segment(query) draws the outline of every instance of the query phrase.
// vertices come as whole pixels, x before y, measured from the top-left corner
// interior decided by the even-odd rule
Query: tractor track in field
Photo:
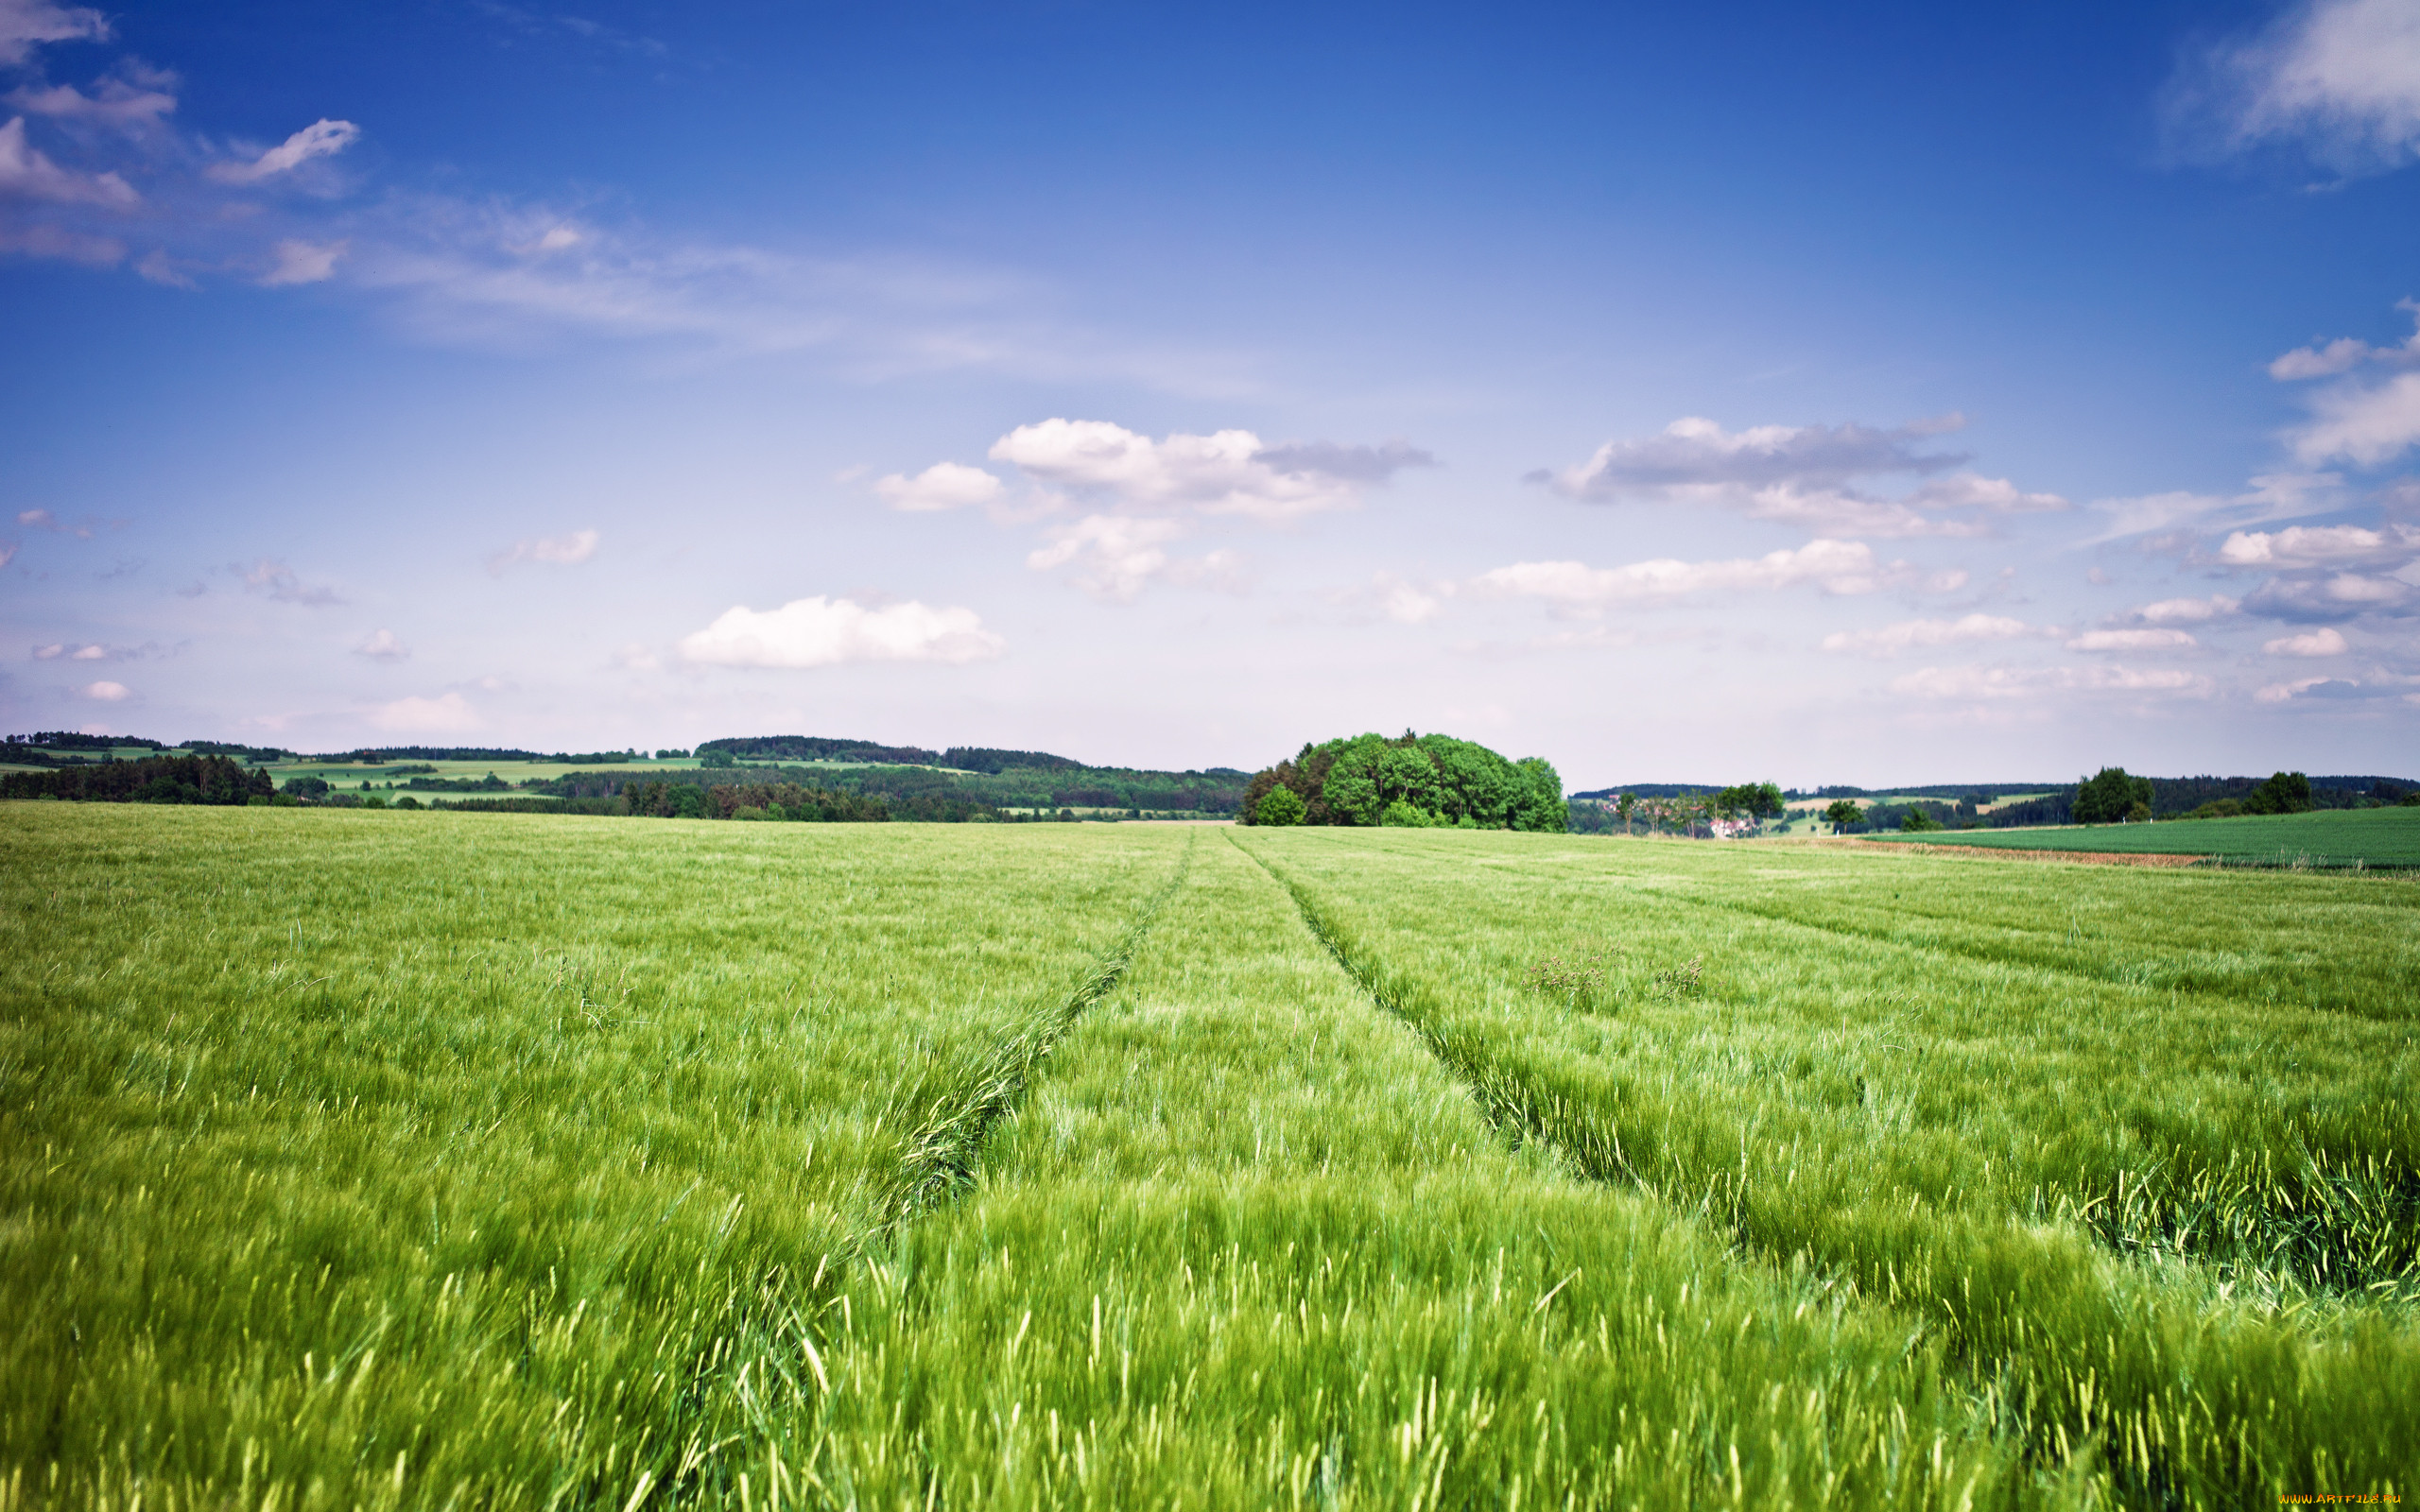
[[[1130,969],[1163,908],[1182,888],[1189,873],[1197,839],[1189,837],[1172,874],[1148,898],[1123,932],[1073,991],[995,1044],[978,1065],[966,1087],[931,1114],[909,1142],[879,1208],[879,1221],[852,1246],[857,1253],[955,1195],[973,1181],[983,1143],[996,1125],[1015,1111],[1035,1072],[1088,1009],[1113,992]]]
[[[1724,1217],[1711,1203],[1692,1204],[1635,1171],[1621,1149],[1618,1131],[1501,1063],[1480,1038],[1440,1029],[1392,981],[1374,953],[1365,963],[1355,942],[1305,886],[1231,834],[1227,838],[1288,892],[1311,933],[1380,1009],[1405,1024],[1472,1093],[1487,1122],[1515,1142],[1532,1138],[1561,1155],[1578,1176],[1602,1184],[1624,1183],[1685,1215],[1693,1213],[1725,1230],[1734,1252],[1772,1266],[1784,1252]],[[1942,1322],[1963,1332],[1958,1302],[1947,1291],[1902,1290],[1894,1272],[1887,1293],[1871,1276],[1864,1279],[1801,1246],[1815,1273],[1846,1280],[1858,1301],[1896,1313],[1910,1308],[1930,1327]],[[2126,1504],[2160,1508],[2183,1504],[2166,1484],[2165,1452],[2145,1452],[2138,1465],[2120,1441],[2107,1448],[2105,1456]],[[2019,1356],[2004,1340],[1981,1353],[1969,1339],[1959,1338],[1949,1357],[1949,1366],[1979,1394],[1992,1385],[1996,1372]],[[1995,1433],[2013,1432],[2027,1447],[2028,1457],[2047,1454],[2053,1434],[2062,1444],[2089,1425],[2068,1422],[2063,1406],[2037,1420],[1993,1427]],[[2221,1478],[2216,1486],[2225,1500],[2255,1500],[2252,1481]],[[2132,1259],[2109,1235],[2089,1228],[2086,1231],[2102,1251]]]
[[[1226,838],[1288,893],[1310,934],[1380,1009],[1411,1030],[1427,1049],[1472,1092],[1486,1122],[1514,1142],[1533,1141],[1557,1150],[1590,1180],[1628,1182],[1645,1192],[1652,1190],[1631,1167],[1615,1136],[1575,1135],[1552,1115],[1562,1110],[1559,1100],[1538,1092],[1524,1078],[1497,1064],[1480,1039],[1443,1032],[1406,1001],[1376,969],[1360,961],[1338,924],[1322,909],[1308,889],[1229,833]]]

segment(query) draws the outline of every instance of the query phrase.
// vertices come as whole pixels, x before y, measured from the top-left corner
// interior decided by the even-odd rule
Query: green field
[[[2012,866],[1986,858],[1478,833],[1172,826],[745,825],[498,815],[9,803],[0,830],[0,1507],[2242,1507],[2302,1493],[2411,1495],[2420,1426],[2420,885],[2408,876]]]
[[[1876,835],[1869,838],[1887,841],[1986,846],[2025,850],[2206,855],[2230,862],[2269,866],[2341,868],[2359,865],[2420,868],[2420,807],[2394,807],[2133,824]]]

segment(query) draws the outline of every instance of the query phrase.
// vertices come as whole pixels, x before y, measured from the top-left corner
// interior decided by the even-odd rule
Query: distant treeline
[[[622,782],[614,796],[593,795],[556,799],[523,796],[492,799],[435,799],[431,806],[445,810],[603,815],[619,816],[839,823],[863,822],[959,822],[995,820],[1001,816],[985,805],[942,799],[923,799],[897,806],[856,794],[794,782],[705,783],[686,780],[688,772],[656,777],[616,773],[638,780]]]
[[[1234,813],[1242,796],[1242,776],[1214,777],[1201,773],[1154,773],[1098,768],[1009,767],[996,774],[974,774],[895,765],[876,765],[842,769],[772,766],[750,769],[761,781],[786,781],[883,800],[897,818],[950,820],[1005,809],[1111,809],[1161,812]],[[651,782],[708,789],[733,782],[728,767],[645,771],[606,769],[529,782],[524,789],[567,798],[616,798],[631,785]]]
[[[274,784],[268,773],[219,755],[151,757],[129,762],[78,765],[46,771],[0,773],[0,799],[53,799],[60,800],[229,805],[240,805],[271,799]]]
[[[920,747],[894,747],[865,740],[791,735],[726,738],[701,742],[695,749],[700,758],[717,752],[741,760],[774,761],[833,761],[930,765],[940,763],[940,753]]]
[[[645,753],[632,749],[585,753],[544,753],[514,748],[400,746],[360,748],[346,752],[316,754],[305,759],[313,762],[384,765],[393,762],[494,762],[550,763],[571,765],[599,765],[641,759]]]
[[[942,753],[939,765],[957,769],[993,775],[1011,768],[1080,769],[1086,765],[1073,759],[1037,751],[952,747]]]

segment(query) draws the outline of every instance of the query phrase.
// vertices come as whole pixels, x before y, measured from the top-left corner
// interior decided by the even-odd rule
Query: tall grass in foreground
[[[810,1505],[844,1507],[1462,1507],[2088,1504],[2098,1469],[2089,1464],[2020,1465],[1972,1400],[1945,1382],[1941,1343],[1913,1320],[1853,1302],[1814,1278],[1739,1263],[1654,1201],[1577,1178],[1542,1148],[1509,1149],[1415,1039],[1376,1010],[1299,924],[1283,892],[1228,845],[1206,845],[1118,991],[1078,1022],[990,1147],[965,1200],[902,1229],[844,1291],[821,1349],[832,1388],[783,1435],[754,1482]]]
[[[1308,834],[1252,839],[1357,971],[1509,1118],[1543,1135],[1601,1178],[1637,1185],[1730,1229],[1748,1252],[1838,1278],[1864,1297],[1932,1320],[1996,1422],[2033,1453],[2064,1456],[2097,1440],[2128,1500],[2225,1506],[2296,1488],[2378,1490],[2409,1484],[2408,1446],[2420,1441],[2420,1339],[2411,1305],[2412,1210],[2414,1050],[2403,1023],[2134,988],[1868,939],[1844,949],[1834,934],[1680,899],[1722,892],[1726,870],[1751,889],[1785,868],[1829,868],[1834,891],[1917,885],[1903,858],[1691,852],[1651,847],[1505,846],[1483,837],[1392,837],[1358,844]],[[2130,1266],[2094,1237],[2088,1215],[2129,1181],[2152,1217],[2223,1183],[2230,1162],[2267,1155],[2307,1184],[2354,1167],[2384,1177],[2358,1232],[2308,1232],[2311,1211],[2249,1213],[2256,1224],[2303,1223],[2306,1245],[2247,1255],[2238,1244]],[[1603,942],[1622,965],[1586,1007],[1524,983],[1524,968],[1578,941]],[[1946,911],[1952,885],[1987,895],[2008,873],[1990,863],[1927,862],[1934,907]],[[1697,990],[1675,991],[1677,966],[1695,961]],[[2306,1265],[2314,1240],[2336,1274]],[[2240,1189],[2264,1202],[2282,1189],[2273,1182]]]
[[[718,1494],[723,1461],[804,1389],[804,1323],[885,1202],[910,1134],[955,1100],[1005,1030],[1074,988],[1170,867],[1170,838],[1138,827],[886,831],[363,812],[12,805],[0,812],[0,1476],[43,1503],[315,1507],[621,1505],[642,1482]]]

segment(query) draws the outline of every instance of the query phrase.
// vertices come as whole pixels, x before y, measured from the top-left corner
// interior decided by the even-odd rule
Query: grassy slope
[[[2397,807],[2229,818],[2171,820],[2152,824],[1949,832],[1870,837],[1877,840],[1983,846],[2031,850],[2211,855],[2236,861],[2290,865],[2299,860],[2313,866],[2347,866],[2358,860],[2378,866],[2420,866],[2420,808]]]

